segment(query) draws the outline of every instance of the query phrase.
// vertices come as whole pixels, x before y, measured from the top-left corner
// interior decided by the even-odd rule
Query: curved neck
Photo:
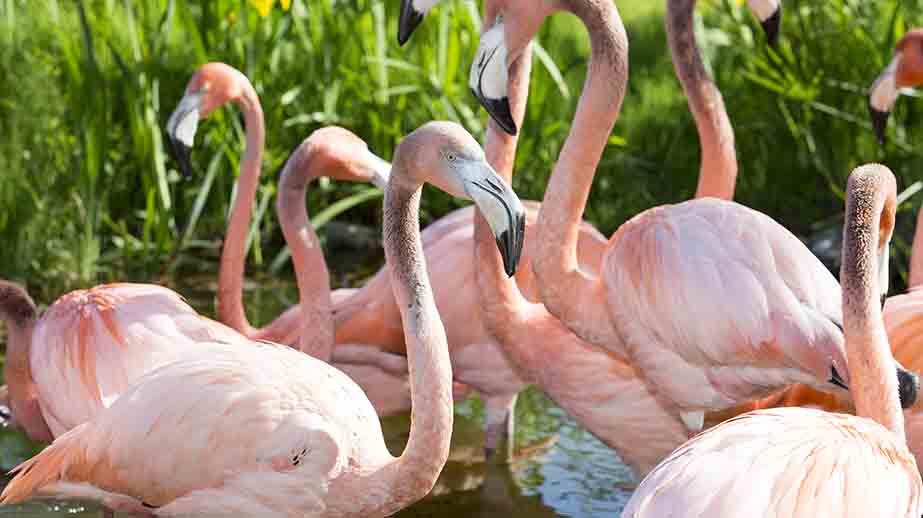
[[[923,206],[918,212],[915,235],[913,242],[910,262],[909,279],[908,284],[910,288],[914,288],[923,285]]]
[[[882,318],[878,282],[878,251],[883,210],[890,203],[890,217],[893,218],[894,198],[893,183],[890,194],[885,188],[883,175],[865,175],[858,178],[851,178],[847,201],[846,222],[844,229],[843,257],[841,273],[844,331],[848,364],[850,368],[850,392],[855,403],[857,415],[875,420],[904,440],[904,424],[898,393],[896,370]]]
[[[582,20],[588,31],[592,49],[585,83],[571,128],[549,181],[538,219],[538,240],[532,260],[542,300],[548,310],[583,339],[598,344],[608,343],[616,339],[604,302],[603,284],[579,270],[577,259],[577,244],[581,220],[596,169],[620,110],[626,87],[628,70],[628,40],[615,4],[607,0],[566,0],[563,4]]]
[[[690,109],[694,117],[700,141],[701,160],[698,184],[695,196],[699,198],[708,196],[729,200],[733,198],[737,174],[737,165],[733,130],[720,92],[705,69],[694,34],[694,11],[696,0],[668,0],[667,14],[665,18],[667,37],[675,70],[687,98]]]
[[[401,313],[407,350],[412,406],[409,440],[401,456],[374,474],[374,487],[387,488],[388,494],[372,514],[389,515],[421,498],[431,490],[448,457],[453,422],[452,375],[445,331],[437,311],[425,264],[419,228],[419,206],[422,186],[409,181],[399,149],[395,157],[391,179],[385,193],[384,210],[384,246],[395,298]]]
[[[231,327],[249,336],[254,332],[247,319],[243,305],[243,282],[247,248],[246,243],[261,170],[261,163],[265,137],[263,114],[259,100],[251,86],[246,85],[243,94],[237,103],[244,116],[246,135],[246,149],[240,165],[236,196],[231,211],[225,239],[222,251],[218,287],[218,311],[220,319]]]
[[[302,331],[299,341],[299,350],[325,362],[329,362],[334,340],[334,330],[330,292],[329,276],[320,243],[308,217],[305,201],[308,183],[321,174],[317,157],[321,151],[309,138],[287,162],[281,174],[277,204],[277,213],[285,240],[290,249],[299,293],[299,303],[302,319]]]

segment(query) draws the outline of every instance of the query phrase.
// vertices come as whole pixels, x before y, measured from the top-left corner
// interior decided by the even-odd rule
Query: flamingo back
[[[373,469],[390,461],[376,413],[362,392],[346,375],[318,360],[284,346],[253,342],[249,347],[216,342],[203,343],[188,352],[185,358],[151,371],[91,421],[63,437],[63,443],[71,443],[72,454],[62,463],[65,482],[85,482],[111,493],[127,495],[158,509],[158,515],[224,515],[237,512],[247,516],[311,516],[326,513],[325,496],[345,480],[362,475],[356,469]]]
[[[654,386],[684,411],[721,410],[793,383],[805,383],[830,391],[831,366],[845,377],[847,371],[841,322],[840,291],[837,281],[798,239],[771,218],[733,202],[707,198],[648,210],[624,224],[612,238],[603,266],[611,314],[625,340],[629,356]]]
[[[102,408],[110,404],[144,373],[177,358],[197,342],[218,339],[232,342],[241,339],[240,335],[223,325],[200,316],[176,293],[161,286],[142,284],[111,284],[72,292],[58,299],[39,321],[33,335],[30,357],[31,368],[38,388],[42,410],[53,434],[57,436],[94,416]]]
[[[735,418],[702,433],[679,448],[659,465],[643,480],[622,514],[623,518],[707,517],[712,518],[753,516],[804,518],[822,516],[862,517],[879,516],[918,518],[923,510],[920,500],[921,482],[915,460],[894,435],[874,421],[853,416],[799,408],[787,408],[755,411]]]

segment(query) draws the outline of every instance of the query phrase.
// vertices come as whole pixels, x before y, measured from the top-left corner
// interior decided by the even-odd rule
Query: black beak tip
[[[902,408],[906,409],[912,407],[915,403],[918,395],[920,384],[919,377],[914,373],[898,367],[897,371],[898,381],[899,396]]]
[[[191,154],[191,148],[187,146],[177,139],[172,138],[172,136],[168,136],[167,142],[169,143],[170,154],[177,163],[183,179],[187,180],[192,177]]]
[[[886,111],[879,111],[870,104],[869,103],[868,108],[873,128],[876,137],[880,145],[884,145],[885,141],[886,127],[890,112]]]
[[[398,26],[398,42],[401,47],[408,41],[411,35],[420,24],[424,18],[424,14],[415,10],[412,4],[412,0],[402,0]]]
[[[845,390],[849,390],[848,386],[845,382],[842,377],[838,372],[835,367],[831,367],[831,376],[828,381],[835,386],[836,386]]]
[[[526,219],[525,211],[520,213],[516,214],[516,240],[513,244],[515,252],[515,262],[518,264],[520,260],[524,246],[524,242]]]
[[[514,227],[503,231],[500,235],[496,237],[496,242],[502,258],[505,272],[509,277],[513,277],[517,271],[518,266],[522,253],[525,222],[525,214],[516,214],[514,217]]]
[[[518,132],[517,126],[513,119],[508,97],[504,97],[499,99],[491,99],[481,96],[474,92],[479,101],[494,121],[499,125],[502,130],[512,136],[516,136]]]
[[[769,45],[774,48],[778,47],[781,23],[781,15],[782,11],[781,6],[768,18],[760,23],[766,36]]]
[[[510,230],[505,230],[495,239],[502,258],[505,273],[510,277],[514,276],[516,272],[518,263],[515,259],[513,243],[514,238]]]

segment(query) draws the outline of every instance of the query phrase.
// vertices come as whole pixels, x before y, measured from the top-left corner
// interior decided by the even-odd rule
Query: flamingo
[[[482,266],[478,273],[482,296],[481,304],[489,330],[498,338],[506,353],[528,381],[535,384],[587,429],[616,451],[637,475],[643,476],[687,438],[682,421],[657,400],[637,371],[624,358],[581,341],[539,304],[530,303],[523,298],[513,282],[503,276],[496,254],[490,250],[490,238],[482,221],[475,221],[478,261]],[[703,163],[697,196],[732,196],[737,169],[732,133],[719,93],[705,71],[695,45],[690,2],[668,2],[668,36],[677,72],[690,96],[690,105],[695,113],[703,146]],[[525,107],[524,98],[528,83],[529,47],[525,48],[506,76],[504,33],[503,21],[494,19],[496,12],[488,8],[484,26],[489,27],[482,37],[471,74],[474,92],[489,90],[508,99],[514,126],[521,121]],[[500,133],[504,126],[491,119],[485,148],[489,161],[509,181],[514,159],[516,138]],[[513,19],[520,14],[509,8],[504,12],[505,19]],[[510,95],[505,97],[503,85],[508,83]],[[596,381],[591,386],[584,382],[589,379]],[[526,246],[530,243],[527,231]]]
[[[586,85],[570,133],[554,171],[539,214],[537,247],[532,254],[536,278],[546,308],[582,339],[629,359],[656,391],[679,414],[691,435],[702,429],[705,411],[721,411],[797,380],[831,390],[844,387],[848,377],[839,322],[839,291],[835,280],[793,235],[764,215],[728,201],[706,198],[646,211],[622,226],[610,242],[598,277],[587,272],[573,260],[573,222],[580,219],[595,169],[619,110],[625,87],[627,42],[616,8],[607,2],[576,0],[565,3],[541,3],[508,20],[520,26],[519,30],[506,29],[506,63],[514,63],[540,21],[557,8],[569,9],[586,23],[593,48]],[[915,378],[902,367],[897,375],[907,387]]]
[[[410,438],[404,452],[395,459],[386,448],[376,414],[358,386],[338,370],[321,361],[286,347],[257,342],[248,347],[219,343],[204,344],[187,357],[147,374],[108,409],[60,438],[40,454],[15,469],[16,475],[0,496],[0,504],[16,503],[47,490],[95,497],[119,509],[157,516],[242,514],[248,516],[388,516],[420,499],[432,488],[448,456],[452,424],[451,371],[446,334],[438,314],[425,265],[418,223],[421,186],[426,181],[456,196],[473,200],[488,220],[503,255],[507,271],[514,272],[521,250],[522,205],[509,186],[490,168],[474,138],[455,123],[431,122],[408,135],[398,146],[384,204],[384,245],[407,339],[413,403]],[[310,315],[305,311],[303,341],[310,332]]]
[[[859,417],[810,409],[792,408],[753,411],[719,425],[687,442],[654,469],[642,482],[621,515],[626,518],[674,516],[703,516],[716,517],[754,515],[803,517],[814,516],[898,516],[918,518],[923,510],[920,499],[922,481],[914,458],[907,449],[898,383],[893,376],[895,364],[888,345],[877,295],[886,293],[887,250],[894,226],[896,199],[896,180],[887,168],[875,163],[857,167],[848,180],[842,269],[841,273],[844,329],[851,374],[850,389]]]
[[[923,318],[923,209],[918,214],[910,261],[907,293],[889,297],[884,301],[883,310],[884,323],[894,357],[898,362],[917,372],[923,369]],[[892,60],[872,85],[869,106],[870,113],[876,135],[880,142],[884,142],[886,123],[901,88],[915,87],[923,82],[923,53],[919,50],[923,43],[923,29],[915,29],[905,34],[897,44]],[[742,405],[732,411],[733,415],[755,409],[788,406],[805,406],[840,412],[850,412],[855,411],[848,402],[801,385],[796,385],[769,397]],[[916,458],[918,466],[923,464],[923,408],[915,406],[906,410],[904,414],[909,448]]]

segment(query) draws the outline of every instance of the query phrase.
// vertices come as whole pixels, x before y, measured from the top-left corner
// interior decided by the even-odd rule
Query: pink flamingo
[[[888,346],[878,298],[887,288],[881,284],[881,274],[886,271],[887,246],[893,232],[896,203],[895,179],[887,168],[873,163],[854,169],[848,182],[841,276],[846,347],[851,371],[851,392],[859,417],[800,408],[755,411],[723,423],[690,440],[659,465],[642,482],[624,510],[622,517],[703,516],[715,517],[752,515],[801,517],[828,516],[888,516],[919,517],[923,508],[920,501],[921,481],[915,460],[907,449],[897,383],[893,374],[896,365]]]
[[[190,81],[183,99],[171,117],[167,128],[182,171],[190,172],[188,158],[198,121],[226,102],[236,102],[244,114],[247,144],[241,167],[237,197],[231,213],[219,277],[219,313],[221,320],[250,338],[295,344],[301,327],[299,308],[293,307],[262,328],[253,328],[247,321],[242,302],[242,284],[246,251],[246,236],[258,181],[264,138],[262,111],[255,90],[243,74],[223,64],[210,64],[202,67]],[[473,234],[473,211],[470,207],[453,212],[423,230],[424,249],[430,270],[438,280],[434,285],[437,304],[447,329],[455,379],[484,395],[487,418],[486,450],[492,453],[511,427],[510,417],[516,394],[525,386],[485,330],[476,306],[477,292],[473,285],[474,267],[471,254]],[[406,354],[403,332],[398,324],[399,310],[392,295],[391,280],[386,269],[382,269],[360,289],[332,294],[336,344],[362,344],[366,354],[374,355],[373,345],[385,353]],[[323,146],[329,161],[348,160],[366,163],[382,177],[388,164],[355,143],[341,145],[332,141]],[[582,225],[579,247],[588,263],[597,263],[605,243],[601,235],[588,225]],[[303,197],[292,195],[279,198],[277,208],[281,220],[291,217],[306,218]],[[359,384],[394,402],[387,411],[392,414],[400,410],[399,402],[410,403],[406,388],[385,397],[387,387],[372,389],[370,377]],[[316,248],[313,253],[304,254],[312,271],[326,271],[322,256]],[[534,301],[538,293],[532,286],[530,268],[516,276]],[[534,221],[537,214],[537,204],[527,204],[527,219]],[[456,394],[465,394],[466,387],[458,383]],[[355,157],[348,156],[352,149],[358,149]],[[389,384],[391,388],[399,389],[400,384]],[[319,335],[312,340],[323,342]]]
[[[2,504],[17,503],[44,490],[95,497],[118,509],[158,516],[242,514],[248,516],[387,516],[422,498],[433,486],[448,456],[452,425],[451,371],[445,331],[439,318],[423,258],[422,245],[417,222],[422,183],[427,181],[459,197],[472,199],[490,222],[509,271],[514,271],[522,241],[517,224],[524,216],[518,198],[487,164],[477,142],[459,126],[451,123],[429,123],[406,137],[397,148],[392,175],[385,197],[384,244],[407,337],[413,402],[410,439],[401,457],[392,457],[385,446],[377,416],[359,388],[349,378],[327,364],[286,347],[255,343],[248,347],[215,343],[196,348],[187,358],[151,372],[99,416],[58,439],[48,448],[16,469],[16,475],[0,496]],[[310,315],[306,314],[303,338],[310,332]]]
[[[481,304],[489,330],[498,338],[506,353],[528,381],[534,383],[586,428],[617,451],[622,459],[642,476],[687,438],[682,422],[659,402],[633,367],[622,357],[589,345],[575,336],[539,304],[530,303],[523,298],[514,283],[502,275],[497,256],[490,249],[490,238],[481,221],[476,221],[478,260],[482,266],[478,275],[482,296]],[[696,115],[703,144],[703,164],[697,195],[732,195],[737,170],[732,133],[719,93],[705,71],[697,51],[686,51],[695,41],[691,23],[692,5],[687,2],[669,2],[668,7],[668,35],[678,75],[690,97],[690,105]],[[522,16],[516,9],[528,6],[518,4],[505,9],[503,21],[493,19],[497,12],[488,7],[484,25],[489,27],[482,37],[471,75],[475,92],[490,90],[498,98],[508,99],[514,126],[522,120],[528,83],[530,50],[527,46],[506,75],[506,57],[504,21]],[[507,180],[511,174],[517,138],[501,134],[495,120],[488,127],[486,150],[490,162]],[[586,379],[592,379],[596,382],[587,386]]]
[[[538,303],[532,303],[525,299],[513,280],[505,275],[500,257],[492,249],[494,240],[485,221],[479,217],[475,219],[476,262],[481,265],[477,275],[481,295],[480,304],[488,330],[497,338],[505,353],[527,381],[537,386],[577,421],[618,453],[621,459],[642,477],[687,438],[682,422],[663,408],[630,364],[622,358],[580,340]],[[489,120],[485,150],[488,160],[507,181],[511,179],[517,138],[504,132],[496,121]],[[527,47],[521,56],[510,68],[508,83],[511,121],[521,122],[525,109],[525,100],[528,89],[531,49]],[[484,34],[478,54],[493,45],[491,34]],[[488,24],[495,13],[488,10]]]
[[[797,381],[825,388],[844,387],[848,376],[839,322],[839,290],[835,280],[797,238],[767,216],[729,201],[706,198],[648,210],[624,224],[610,241],[598,277],[587,273],[574,261],[574,229],[584,208],[595,169],[617,115],[625,91],[627,41],[615,7],[606,2],[585,1],[573,9],[587,24],[593,50],[587,80],[569,136],[552,175],[539,216],[537,249],[532,262],[545,307],[584,340],[629,358],[655,391],[679,413],[690,433],[701,431],[705,411],[720,411]],[[915,378],[901,368],[898,375],[906,386]],[[518,48],[510,46],[509,59],[515,60]]]

